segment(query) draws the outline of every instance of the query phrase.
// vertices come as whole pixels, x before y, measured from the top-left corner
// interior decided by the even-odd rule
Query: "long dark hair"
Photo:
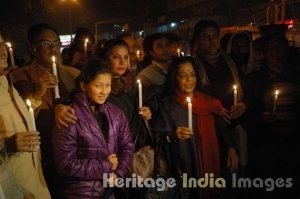
[[[182,57],[174,58],[171,63],[168,69],[168,71],[166,79],[164,86],[164,97],[168,97],[175,96],[178,89],[177,81],[176,78],[178,74],[179,66],[182,64],[187,63],[191,63],[194,70],[196,74],[196,88],[194,89],[198,89],[200,84],[199,77],[198,79],[198,74],[199,74],[197,66],[195,63],[194,58],[189,56],[184,56],[186,57]]]

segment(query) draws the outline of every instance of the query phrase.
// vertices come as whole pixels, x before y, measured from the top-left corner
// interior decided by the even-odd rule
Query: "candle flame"
[[[56,60],[55,56],[52,56],[52,60],[54,64]]]
[[[188,103],[191,103],[191,101],[190,97],[188,97],[186,98]]]
[[[138,49],[136,54],[138,55],[136,56],[139,56],[140,52]]]
[[[275,90],[275,95],[277,96],[279,94],[279,90]]]
[[[28,98],[26,101],[27,106],[30,107],[31,107],[31,102]]]
[[[138,78],[137,83],[140,84],[141,84],[141,82]]]
[[[88,41],[89,41],[87,37],[85,40],[85,45],[87,45]]]
[[[235,84],[233,87],[234,90],[237,90],[237,86]]]
[[[180,49],[178,47],[177,52],[180,53]]]
[[[5,44],[10,48],[11,48],[11,44],[12,43],[8,42]]]

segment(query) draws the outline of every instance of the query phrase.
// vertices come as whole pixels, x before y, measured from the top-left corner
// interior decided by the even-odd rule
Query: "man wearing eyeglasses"
[[[23,68],[18,69],[12,73],[14,84],[23,99],[30,99],[33,106],[41,105],[35,113],[37,130],[41,133],[41,141],[42,163],[44,175],[50,192],[53,198],[59,198],[59,189],[58,178],[56,174],[52,150],[51,135],[53,128],[54,120],[54,116],[53,114],[55,105],[68,100],[71,92],[75,87],[75,78],[79,75],[80,71],[74,68],[67,66],[61,64],[60,40],[58,32],[51,26],[49,24],[41,23],[31,27],[28,32],[28,39],[30,43],[30,51],[32,58],[31,64]],[[53,56],[55,56],[57,69],[57,77],[53,73]],[[60,99],[55,99],[55,92],[54,88],[58,85]]]

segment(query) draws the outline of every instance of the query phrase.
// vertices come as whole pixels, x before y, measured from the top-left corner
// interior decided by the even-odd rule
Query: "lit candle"
[[[234,92],[234,106],[237,105],[237,86],[235,85],[233,86]]]
[[[137,80],[138,86],[138,96],[139,104],[139,108],[142,108],[142,85],[140,81],[141,80]]]
[[[181,55],[184,57],[185,54],[182,50]]]
[[[36,127],[34,113],[33,108],[31,106],[31,102],[28,98],[26,101],[27,106],[29,107],[29,111],[31,123],[31,128],[29,128],[29,130],[36,131]]]
[[[177,52],[178,57],[180,57],[180,49],[178,47]]]
[[[273,113],[275,114],[276,113],[277,103],[278,98],[279,90],[275,90],[274,96],[273,109]]]
[[[192,105],[190,97],[187,97],[188,107],[188,128],[192,129]]]
[[[136,54],[138,59],[140,58],[140,50],[137,50]]]
[[[10,42],[8,42],[6,43],[9,48],[9,52],[10,58],[11,66],[15,66],[15,63],[13,50]]]
[[[56,62],[55,56],[52,56],[53,66],[52,64],[53,70],[53,74],[57,77],[58,77],[57,74],[57,69],[56,64],[55,60]],[[55,99],[60,98],[59,91],[59,89],[57,85],[55,88]]]
[[[89,40],[88,39],[87,37],[85,40],[84,47],[85,58],[87,61],[87,44]]]

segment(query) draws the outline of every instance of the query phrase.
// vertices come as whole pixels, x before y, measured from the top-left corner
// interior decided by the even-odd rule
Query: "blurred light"
[[[287,19],[289,20],[284,20],[284,22],[283,23],[289,26],[287,27],[289,28],[293,28],[295,25],[295,20],[291,19]]]
[[[171,23],[170,25],[173,29],[174,26],[175,28],[177,24],[175,23]]]
[[[143,36],[144,32],[143,30],[141,31],[139,31],[139,36]]]

